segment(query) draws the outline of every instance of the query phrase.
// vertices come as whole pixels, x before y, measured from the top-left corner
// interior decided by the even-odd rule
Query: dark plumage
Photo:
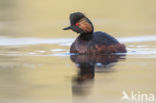
[[[94,28],[92,22],[83,14],[79,12],[75,12],[77,13],[72,13],[70,16],[70,24],[72,24],[68,27],[63,29],[66,30],[70,29],[73,30],[75,32],[80,33],[80,34],[71,46],[70,51],[72,53],[92,54],[103,54],[120,53],[124,53],[126,52],[126,48],[125,48],[124,44],[120,44],[115,38],[104,32],[94,32]]]

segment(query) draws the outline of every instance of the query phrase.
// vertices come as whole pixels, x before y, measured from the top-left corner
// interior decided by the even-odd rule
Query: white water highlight
[[[76,39],[72,38],[16,38],[4,37],[0,37],[0,46],[16,46],[31,45],[47,44],[57,44],[63,46],[67,46],[71,45],[71,43]],[[151,42],[156,41],[156,35],[151,35],[149,36],[142,36],[126,37],[121,37],[117,38],[120,42],[125,43],[143,42]]]

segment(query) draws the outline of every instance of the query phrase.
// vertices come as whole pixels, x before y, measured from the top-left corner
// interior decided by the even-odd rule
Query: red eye
[[[76,22],[75,26],[79,26],[78,22],[77,24]]]

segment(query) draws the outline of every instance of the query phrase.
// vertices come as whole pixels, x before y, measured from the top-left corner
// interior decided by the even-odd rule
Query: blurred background
[[[155,71],[156,63],[156,0],[0,0],[0,103],[120,103],[121,97],[123,96],[122,91],[124,91],[129,94],[131,91],[150,94],[151,93],[156,95],[156,69]],[[70,24],[69,21],[69,14],[78,11],[85,13],[92,21],[95,27],[95,31],[104,31],[110,34],[126,45],[128,51],[124,57],[98,56],[94,57],[72,56],[69,52],[70,45],[78,35],[71,31],[63,31],[62,29]]]
[[[60,0],[23,0],[0,0],[0,34],[1,36],[24,37],[22,36],[31,37],[73,37],[78,35],[73,35],[74,33],[70,31],[62,31],[62,28],[69,25],[69,14],[73,12],[79,11],[84,13],[93,21],[96,31],[103,31],[107,32],[116,36],[141,35],[151,35],[156,33],[156,5],[155,7],[156,1],[154,0],[99,0],[91,0],[93,1],[87,0],[68,0],[64,1]]]

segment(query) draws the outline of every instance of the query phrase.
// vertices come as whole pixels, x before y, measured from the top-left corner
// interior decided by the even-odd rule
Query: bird
[[[125,45],[120,43],[117,39],[110,35],[104,32],[100,31],[98,31],[94,32],[94,28],[93,24],[89,18],[87,18],[87,16],[80,12],[73,12],[75,13],[71,13],[69,17],[70,21],[70,26],[63,28],[63,30],[71,30],[79,34],[79,35],[76,39],[72,44],[70,48],[70,53],[87,54],[106,54],[121,53],[125,53],[127,52],[126,47]]]

